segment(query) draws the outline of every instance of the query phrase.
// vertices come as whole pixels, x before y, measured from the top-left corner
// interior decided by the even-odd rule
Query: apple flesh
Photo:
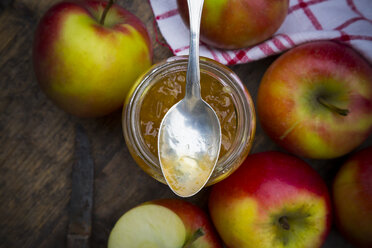
[[[226,179],[213,186],[209,200],[209,207],[212,220],[222,239],[229,248],[246,248],[250,247],[259,248],[292,247],[302,248],[307,247],[320,247],[328,234],[331,223],[331,211],[329,194],[325,183],[315,170],[298,158],[279,152],[263,152],[248,156],[239,169]]]
[[[222,248],[216,235],[214,229],[205,213],[199,208],[183,200],[169,199],[160,199],[142,204],[126,212],[117,222],[111,232],[108,243],[108,248],[134,247],[181,248]]]
[[[143,205],[131,210],[121,217],[111,232],[108,244],[108,248],[131,247],[162,247],[167,248],[182,247],[183,244],[186,238],[186,232],[185,227],[180,218],[175,213],[168,209],[161,206],[150,204],[152,205]]]
[[[40,86],[47,96],[59,107],[72,114],[83,117],[93,117],[105,115],[121,107],[128,91],[137,78],[141,74],[151,66],[152,54],[152,45],[146,29],[139,19],[121,7],[115,4],[109,8],[102,25],[100,21],[107,3],[103,1],[82,1],[80,2],[61,2],[51,7],[40,20],[35,34],[33,50],[33,61],[35,74]]]
[[[288,0],[237,0],[233,1],[225,0],[205,0],[202,15],[200,31],[200,39],[207,44],[216,47],[226,49],[233,49],[242,48],[256,44],[270,38],[282,24],[287,14],[289,2]],[[177,0],[179,12],[182,18],[187,25],[189,21],[187,0]]]
[[[278,144],[296,155],[316,159],[327,159],[341,156],[351,151],[361,144],[369,135],[372,130],[372,68],[366,60],[348,46],[330,41],[319,41],[301,45],[280,56],[268,69],[264,75],[259,88],[257,100],[258,115],[262,126],[268,135]]]
[[[334,204],[336,225],[343,235],[345,237],[351,242],[359,247],[372,247],[372,147],[369,147],[357,152],[345,162],[335,177],[333,184],[333,200]]]

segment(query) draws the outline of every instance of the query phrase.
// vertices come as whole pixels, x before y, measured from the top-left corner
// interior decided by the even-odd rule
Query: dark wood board
[[[106,247],[109,233],[115,222],[124,212],[145,201],[161,198],[177,198],[166,186],[156,181],[142,171],[135,163],[129,153],[124,141],[121,128],[121,110],[101,118],[83,119],[72,116],[57,108],[41,91],[34,76],[31,59],[33,35],[38,21],[45,11],[58,0],[2,0],[0,6],[0,183],[0,247],[8,248],[49,247],[57,248],[66,246],[66,238],[68,222],[68,206],[71,190],[71,170],[73,163],[75,128],[77,122],[85,128],[92,146],[92,154],[95,165],[95,178],[92,241],[92,247]],[[140,0],[126,1],[122,0],[116,2],[136,15],[145,23],[150,33],[154,47],[154,64],[173,55],[168,49],[156,42],[154,19],[148,1]],[[274,56],[260,61],[231,67],[241,78],[255,101],[260,80],[267,67],[277,58]],[[329,184],[345,157],[332,160],[307,160],[322,176]],[[258,122],[257,131],[252,153],[270,150],[282,150],[265,135]],[[332,231],[323,247],[350,247],[336,231]],[[206,189],[188,200],[205,209],[210,188]],[[371,135],[358,149],[372,145]]]

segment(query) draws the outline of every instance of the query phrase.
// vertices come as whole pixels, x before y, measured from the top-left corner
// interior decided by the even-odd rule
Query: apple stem
[[[280,217],[278,221],[281,227],[285,230],[289,230],[290,228],[289,221],[288,223],[288,218],[287,216],[283,216],[281,217]]]
[[[187,241],[184,245],[183,248],[191,248],[191,246],[193,243],[195,241],[200,237],[205,235],[205,233],[202,228],[200,228],[196,230],[193,234]]]
[[[104,25],[104,22],[107,14],[112,5],[113,5],[114,1],[115,0],[109,0],[108,4],[106,5],[104,10],[100,19],[100,24],[103,25]]]
[[[331,104],[324,99],[324,97],[318,97],[317,99],[320,104],[332,111],[342,116],[347,116],[349,112],[349,110],[347,109],[343,109],[335,106]]]

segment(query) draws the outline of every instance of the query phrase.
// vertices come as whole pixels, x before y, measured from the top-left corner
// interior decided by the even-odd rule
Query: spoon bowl
[[[220,133],[220,127],[219,123],[215,118],[215,111],[201,99],[194,98],[190,105],[190,100],[182,100],[172,107],[164,118],[161,125],[161,132],[159,132],[159,154],[162,171],[165,178],[168,184],[175,193],[180,196],[187,197],[194,195],[203,188],[213,171],[218,158],[220,147],[220,136],[216,134]]]
[[[167,183],[174,193],[182,197],[188,197],[193,195],[200,191],[207,182],[213,171],[217,162],[219,154],[221,142],[221,129],[218,117],[212,107],[201,98],[200,89],[199,48],[199,35],[201,14],[204,0],[188,0],[190,21],[190,52],[186,77],[186,88],[185,97],[171,108],[169,110],[164,117],[160,125],[158,139],[158,152],[159,160],[162,171]]]

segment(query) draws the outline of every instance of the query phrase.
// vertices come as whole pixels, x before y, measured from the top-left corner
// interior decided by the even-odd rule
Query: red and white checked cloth
[[[249,48],[236,50],[224,50],[218,49],[202,44],[200,46],[200,55],[211,58],[221,63],[229,65],[245,63],[263,58],[271,55],[280,53],[299,44],[311,41],[320,40],[337,40],[345,42],[349,44],[372,62],[372,0],[290,0],[290,4],[287,17],[282,25],[272,38],[266,41]],[[184,24],[178,12],[177,7],[176,0],[149,0],[153,10],[156,21],[163,36],[174,55],[183,55],[188,54],[189,44],[189,33],[188,29]]]

